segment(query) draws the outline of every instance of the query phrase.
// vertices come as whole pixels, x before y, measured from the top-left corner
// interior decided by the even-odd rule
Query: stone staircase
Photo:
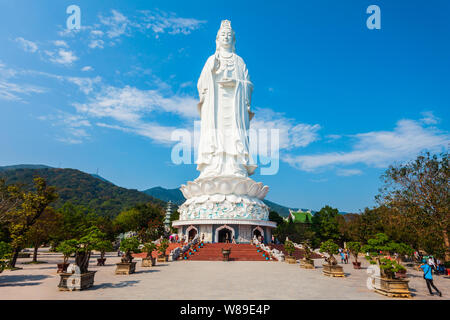
[[[230,261],[268,261],[261,255],[265,252],[257,252],[257,248],[249,244],[237,244],[215,243],[205,243],[203,248],[199,248],[198,251],[191,255],[190,255],[188,260],[195,261],[223,261],[222,248],[226,249],[231,248]]]

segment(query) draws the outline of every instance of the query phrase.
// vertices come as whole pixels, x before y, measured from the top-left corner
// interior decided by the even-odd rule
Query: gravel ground
[[[80,292],[64,292],[58,290],[59,276],[56,272],[56,263],[62,261],[62,255],[53,253],[43,252],[38,255],[38,260],[48,262],[41,264],[23,264],[31,259],[19,259],[17,266],[24,269],[12,271],[6,270],[0,274],[0,299],[29,299],[44,300],[79,299],[83,300],[132,299],[191,299],[198,300],[221,299],[313,299],[392,299],[376,293],[366,288],[367,270],[367,262],[363,260],[363,270],[354,270],[351,263],[343,265],[347,278],[329,278],[322,274],[322,259],[315,259],[316,270],[301,269],[298,264],[294,265],[278,262],[266,262],[178,261],[158,264],[154,267],[146,268],[141,267],[141,259],[137,258],[136,273],[131,275],[114,275],[115,265],[120,259],[115,252],[107,254],[106,266],[100,267],[95,266],[98,255],[94,255],[91,261],[90,270],[96,271],[94,287]],[[429,295],[421,272],[408,268],[409,285],[413,294],[413,299],[448,300],[450,296],[450,278],[442,276],[434,276],[435,285],[442,291],[443,297]]]

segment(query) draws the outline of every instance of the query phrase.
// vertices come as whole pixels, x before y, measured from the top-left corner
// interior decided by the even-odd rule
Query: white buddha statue
[[[209,57],[202,71],[197,85],[200,98],[198,106],[201,117],[200,141],[198,150],[197,169],[201,172],[198,179],[217,177],[230,176],[246,178],[253,173],[256,167],[252,160],[249,149],[249,140],[248,135],[249,123],[254,114],[250,111],[250,107],[253,85],[250,81],[247,68],[242,58],[235,53],[235,35],[229,20],[223,20],[217,34],[216,41],[216,53]]]

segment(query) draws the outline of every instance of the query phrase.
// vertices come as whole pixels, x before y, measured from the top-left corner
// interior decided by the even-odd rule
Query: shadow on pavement
[[[34,285],[41,284],[38,282],[30,282],[26,283],[26,281],[36,281],[45,279],[50,277],[51,276],[43,275],[4,275],[0,276],[0,287],[11,286],[23,286]]]
[[[147,273],[160,272],[160,270],[138,270],[140,271],[135,271],[135,274]]]
[[[95,285],[92,287],[88,289],[90,290],[102,289],[113,288],[120,288],[132,286],[133,286],[141,281],[138,280],[132,280],[128,281],[122,281],[118,283],[104,283],[99,285]]]

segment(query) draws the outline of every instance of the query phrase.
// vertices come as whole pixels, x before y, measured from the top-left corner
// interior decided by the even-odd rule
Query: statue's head
[[[216,52],[221,47],[229,48],[229,46],[232,50],[232,52],[235,52],[235,35],[234,31],[231,27],[231,22],[228,20],[222,20],[221,25],[216,37]]]

